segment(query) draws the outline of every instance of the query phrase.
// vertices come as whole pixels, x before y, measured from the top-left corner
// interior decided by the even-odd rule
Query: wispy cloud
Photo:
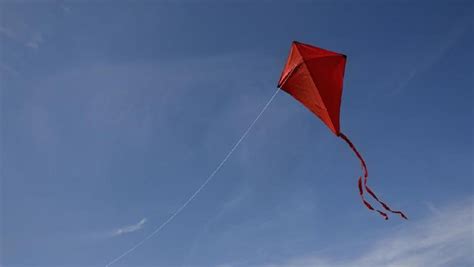
[[[118,236],[137,231],[143,228],[147,220],[148,219],[144,218],[137,223],[132,225],[124,226],[114,230],[111,235],[112,236]]]
[[[32,37],[27,41],[25,45],[30,48],[37,49],[44,41],[43,34],[40,32],[36,32],[30,36]]]
[[[438,213],[432,213],[427,218],[405,225],[403,229],[396,232],[379,241],[358,257],[346,259],[328,257],[319,253],[293,258],[281,263],[265,264],[259,265],[269,267],[344,267],[355,266],[376,267],[380,266],[395,267],[408,267],[429,266],[433,267],[460,266],[472,266],[474,262],[474,256],[472,252],[474,248],[474,229],[473,218],[474,198],[469,198],[468,200],[456,203],[440,209]]]
[[[89,231],[86,233],[82,233],[80,236],[81,239],[88,240],[88,241],[95,240],[95,241],[100,240],[105,240],[121,236],[135,232],[136,232],[144,228],[146,223],[148,219],[144,218],[135,224],[122,226],[116,228],[112,228],[93,231]]]
[[[3,42],[11,42],[15,46],[20,45],[20,47],[24,47],[32,49],[37,49],[46,41],[47,33],[48,31],[43,27],[41,22],[33,20],[34,18],[24,15],[24,10],[10,7],[5,7],[5,14],[6,14],[0,23],[0,36]]]
[[[423,59],[417,59],[420,63],[412,66],[412,68],[406,78],[400,81],[396,88],[391,92],[391,95],[397,94],[401,92],[406,87],[408,83],[412,81],[414,77],[420,73],[424,72],[430,68],[446,55],[446,54],[466,32],[471,24],[471,16],[461,18],[455,25],[451,31],[447,34],[434,53]]]
[[[9,75],[18,76],[19,74],[20,73],[11,66],[2,62],[0,62],[0,76],[2,76],[2,74]]]
[[[15,36],[14,32],[10,29],[5,27],[6,26],[0,26],[0,35],[3,35],[8,38],[14,38]]]
[[[71,7],[67,5],[63,4],[62,3],[61,8],[64,13],[70,13],[71,11]]]

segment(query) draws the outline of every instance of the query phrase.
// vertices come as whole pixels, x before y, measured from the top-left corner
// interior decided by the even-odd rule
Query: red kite
[[[368,209],[376,211],[386,219],[388,219],[388,215],[384,212],[378,209],[374,209],[364,197],[364,190],[388,212],[399,214],[402,218],[408,219],[401,211],[393,210],[385,203],[379,199],[367,184],[368,174],[366,163],[349,138],[340,131],[340,109],[345,67],[347,57],[345,55],[294,41],[292,44],[289,56],[277,86],[292,96],[323,121],[326,125],[334,134],[342,139],[348,144],[360,161],[363,171],[364,180],[359,176],[358,183],[359,192],[363,202]]]

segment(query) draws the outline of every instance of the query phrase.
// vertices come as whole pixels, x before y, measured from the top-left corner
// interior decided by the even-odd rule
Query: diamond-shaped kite
[[[368,176],[368,171],[365,161],[350,140],[340,130],[340,110],[345,66],[347,57],[345,55],[295,41],[292,44],[289,56],[278,83],[278,87],[285,91],[296,99],[323,121],[334,134],[342,139],[349,145],[361,162],[364,178],[362,182],[362,175],[358,180],[359,193],[363,202],[368,209],[376,211],[386,219],[388,219],[388,215],[383,211],[374,208],[364,197],[364,190],[387,211],[398,214],[405,219],[408,219],[401,211],[393,210],[385,203],[379,199],[367,184]]]

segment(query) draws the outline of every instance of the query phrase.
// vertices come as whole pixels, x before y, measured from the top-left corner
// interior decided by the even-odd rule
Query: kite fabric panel
[[[345,55],[302,43],[294,41],[291,46],[290,53],[278,83],[278,87],[292,96],[323,121],[323,122],[336,136],[342,139],[348,144],[360,161],[363,172],[363,180],[361,175],[358,180],[359,193],[365,206],[369,209],[377,212],[386,219],[388,219],[387,212],[396,213],[406,220],[407,218],[403,212],[396,210],[392,210],[385,202],[381,201],[367,184],[368,178],[368,172],[366,164],[362,156],[347,136],[342,133],[340,129],[340,110],[343,87],[343,82],[346,62],[347,58]],[[377,202],[381,205],[386,212],[375,208],[365,199],[364,192],[366,192]]]

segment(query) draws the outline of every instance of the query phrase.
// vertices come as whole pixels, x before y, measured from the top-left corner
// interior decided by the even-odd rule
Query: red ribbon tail
[[[379,199],[375,194],[368,186],[365,179],[365,181],[364,186],[367,192],[379,203],[380,203],[385,210],[395,214],[398,214],[403,218],[407,220],[408,219],[406,215],[402,212],[397,210],[392,210],[387,204],[380,200]]]
[[[368,170],[365,162],[363,158],[348,137],[343,134],[344,133],[339,133],[339,137],[345,141],[348,144],[360,161],[363,172],[364,181],[362,185],[362,177],[359,177],[358,183],[359,193],[364,204],[368,209],[376,211],[386,220],[388,219],[388,215],[385,213],[377,209],[374,209],[366,200],[364,196],[364,189],[368,192],[370,196],[381,205],[387,211],[392,213],[399,214],[403,219],[408,219],[406,215],[402,212],[397,210],[393,210],[385,203],[379,199],[373,191],[369,188],[367,184],[368,178]]]
[[[359,177],[358,182],[359,193],[362,200],[362,201],[366,207],[370,210],[378,212],[385,220],[388,220],[388,215],[385,213],[377,209],[374,209],[371,204],[367,201],[366,200],[364,196],[364,191],[362,185],[362,177]]]

